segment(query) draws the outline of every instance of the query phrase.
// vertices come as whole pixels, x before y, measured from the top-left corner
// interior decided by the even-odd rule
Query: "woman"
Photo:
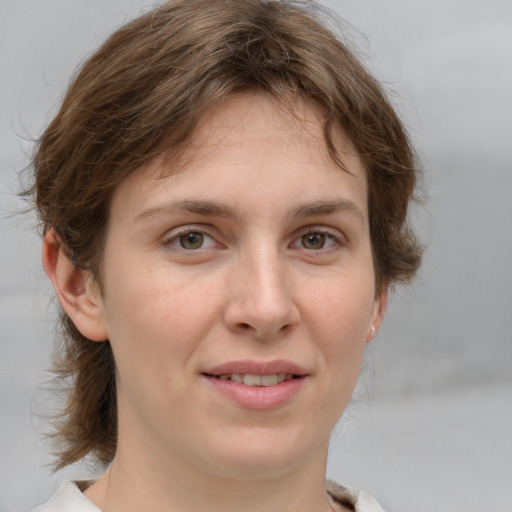
[[[41,137],[34,156],[34,199],[44,229],[43,264],[62,306],[63,344],[55,365],[62,379],[71,383],[58,433],[59,468],[89,456],[107,467],[97,481],[65,484],[40,511],[69,510],[251,510],[280,511],[381,510],[374,498],[324,481],[330,431],[348,403],[358,375],[366,343],[374,337],[384,318],[389,287],[411,280],[420,262],[420,249],[407,224],[407,211],[416,180],[413,153],[402,125],[375,80],[321,22],[321,15],[308,3],[253,0],[173,0],[120,28],[84,65],[72,83],[59,112]]]

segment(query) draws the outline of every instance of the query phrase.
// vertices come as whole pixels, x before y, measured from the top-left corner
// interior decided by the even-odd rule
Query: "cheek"
[[[341,280],[324,282],[319,289],[320,293],[315,294],[310,301],[310,313],[312,320],[319,329],[324,328],[332,334],[327,337],[349,342],[360,338],[364,341],[371,317],[374,300],[374,289],[373,282],[363,279]]]
[[[153,372],[157,375],[161,370],[168,374],[169,364],[180,363],[190,355],[208,331],[215,316],[216,298],[209,293],[206,301],[204,295],[204,287],[196,286],[187,279],[169,272],[141,272],[134,274],[128,279],[122,279],[122,274],[128,275],[126,269],[119,268],[120,272],[110,273],[111,279],[105,286],[105,315],[111,342],[120,372],[125,367],[138,368],[138,372]],[[136,364],[143,360],[143,365]]]
[[[342,381],[355,384],[357,378],[364,353],[374,299],[374,288],[372,280],[364,279],[358,279],[331,281],[323,286],[320,293],[311,302],[308,315],[310,316],[311,336],[320,350],[325,368],[331,370],[331,376],[335,379],[342,373]]]
[[[318,388],[316,393],[315,402],[320,414],[328,418],[327,426],[332,428],[347,407],[358,379],[366,345],[366,337],[372,304],[373,286],[369,286],[363,281],[360,286],[347,287],[345,283],[331,281],[332,286],[326,284],[309,309],[311,317],[311,329],[310,336],[314,341],[318,350],[319,361]]]

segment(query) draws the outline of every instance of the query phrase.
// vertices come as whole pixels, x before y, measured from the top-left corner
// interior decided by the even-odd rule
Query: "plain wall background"
[[[419,280],[412,288],[397,291],[384,326],[370,348],[365,369],[354,403],[345,416],[344,429],[336,431],[328,473],[341,481],[355,484],[374,492],[390,511],[512,511],[512,185],[512,2],[508,0],[351,0],[322,1],[356,28],[348,31],[368,57],[367,66],[394,91],[391,95],[418,146],[424,167],[428,203],[413,215],[428,248]],[[152,4],[141,0],[0,0],[0,510],[25,510],[46,499],[65,474],[52,475],[44,465],[51,461],[39,436],[48,425],[38,416],[52,408],[51,400],[38,387],[46,379],[53,334],[51,295],[40,265],[40,239],[30,229],[33,219],[8,215],[24,206],[15,194],[19,189],[17,173],[27,165],[31,137],[37,137],[55,112],[75,66],[115,28]]]

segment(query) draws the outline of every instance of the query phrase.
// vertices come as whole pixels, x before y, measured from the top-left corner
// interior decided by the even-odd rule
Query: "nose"
[[[229,298],[225,313],[225,321],[228,328],[233,332],[253,337],[259,340],[270,340],[275,339],[294,329],[300,321],[300,312],[295,299],[294,284],[290,270],[277,254],[265,255],[258,255],[254,254],[240,262],[236,269],[228,277],[229,281],[228,288]]]

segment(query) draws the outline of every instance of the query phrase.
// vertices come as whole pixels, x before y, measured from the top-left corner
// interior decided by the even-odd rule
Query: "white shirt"
[[[32,512],[100,512],[102,511],[86,498],[75,482],[65,482],[60,486],[47,503],[39,506],[32,510]],[[369,494],[363,491],[357,491],[351,488],[342,486],[328,480],[327,486],[330,497],[335,501],[353,506],[356,512],[384,512],[377,501]]]

